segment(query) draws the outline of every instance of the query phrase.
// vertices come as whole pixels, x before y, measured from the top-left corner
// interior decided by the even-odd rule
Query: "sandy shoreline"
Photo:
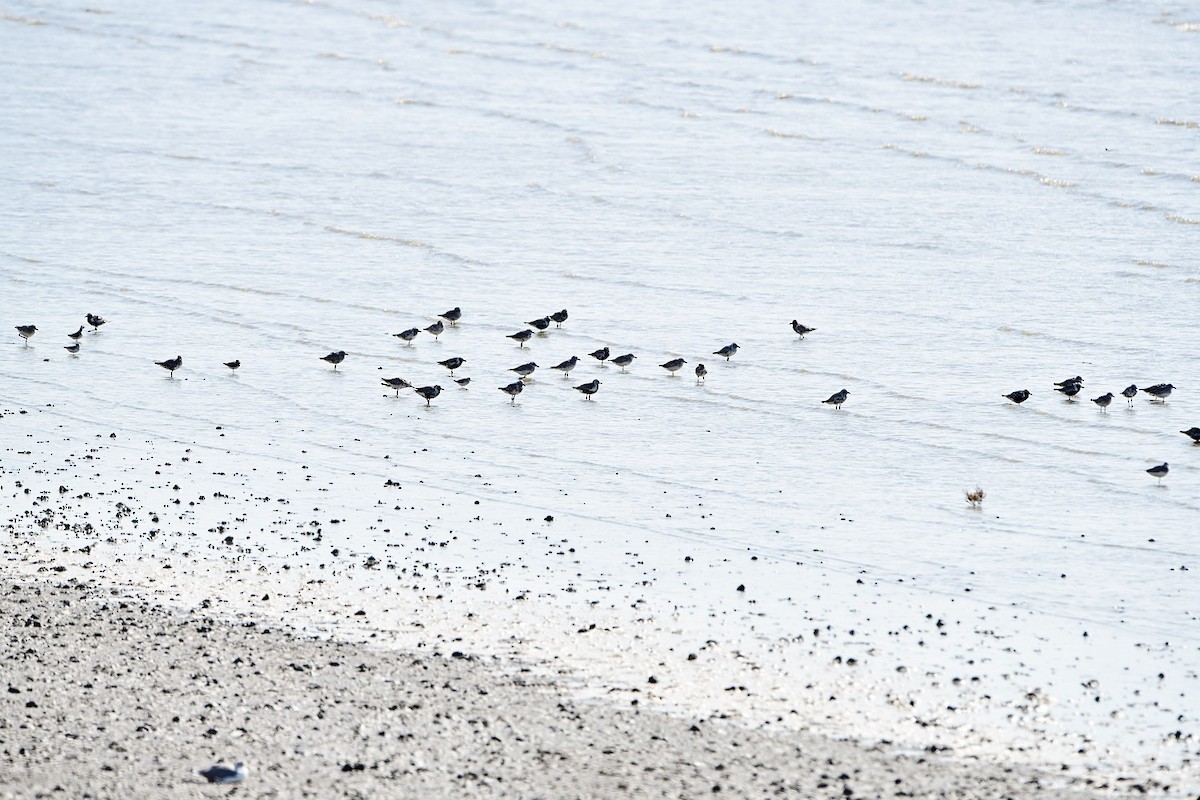
[[[221,759],[247,761],[253,774],[238,794],[258,797],[403,796],[442,797],[690,797],[707,796],[1069,798],[1103,796],[1061,786],[1056,776],[984,763],[961,764],[939,756],[908,756],[792,731],[765,732],[611,703],[580,702],[560,683],[508,674],[501,660],[464,653],[403,654],[366,645],[308,638],[265,623],[222,621],[200,609],[186,612],[128,599],[95,583],[7,577],[0,598],[6,691],[0,697],[0,797],[127,797],[140,791],[159,798],[212,795],[194,771]]]

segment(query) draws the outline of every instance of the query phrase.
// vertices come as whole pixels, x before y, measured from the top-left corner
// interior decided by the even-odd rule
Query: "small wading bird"
[[[613,363],[620,367],[622,372],[625,372],[627,367],[631,365],[636,356],[632,354],[623,354],[625,355],[616,356],[609,360]]]
[[[240,368],[241,364],[240,360],[236,360],[228,362],[223,362],[225,366],[229,368],[233,372]]]
[[[1107,408],[1110,404],[1115,396],[1110,392],[1098,397],[1092,399],[1092,402],[1096,404],[1100,407],[1102,413],[1106,413]]]
[[[732,343],[714,352],[713,354],[725,357],[727,361],[739,350],[739,346],[735,343]]]
[[[107,320],[103,319],[101,316],[88,313],[86,317],[87,324],[92,326],[93,331],[97,331],[103,325],[107,324]]]
[[[840,409],[842,405],[846,400],[849,394],[849,390],[842,389],[822,402],[826,404],[832,404],[836,409]]]
[[[556,327],[561,327],[561,324],[567,320],[569,315],[567,309],[563,309],[548,316],[556,323]]]
[[[465,359],[458,357],[454,357],[438,362],[438,363],[449,370],[451,376],[453,376],[453,372],[465,363]]]
[[[550,319],[548,316],[525,323],[541,331],[545,331],[550,325]]]
[[[435,336],[435,340],[444,331],[444,327],[443,321],[439,320],[424,329],[427,332]]]
[[[15,328],[21,338],[25,341],[25,345],[28,346],[28,341],[37,331],[37,327],[34,325],[22,325]]]
[[[523,379],[531,375],[539,366],[534,362],[528,362],[511,369],[509,370],[518,374]]]
[[[420,332],[418,328],[411,328],[401,332],[393,334],[396,337],[400,338],[410,344],[417,336]]]
[[[1022,389],[1015,391],[1004,396],[1005,397],[1014,403],[1019,405],[1027,400],[1032,394],[1027,390]]]
[[[1069,384],[1082,384],[1085,380],[1080,376],[1075,376],[1075,377],[1066,379],[1059,382],[1055,382],[1055,386],[1063,387]]]
[[[338,365],[344,360],[347,355],[345,351],[339,351],[341,350],[332,352],[325,356],[321,357],[322,360],[333,365],[333,367],[336,371]]]
[[[411,384],[403,378],[397,377],[392,378],[386,378],[382,379],[381,385],[395,390],[395,396],[398,397],[401,389],[411,388]]]
[[[592,396],[597,392],[601,383],[598,379],[595,379],[588,383],[573,387],[585,396],[585,400],[592,400]]]
[[[1156,400],[1164,402],[1171,394],[1175,387],[1171,384],[1159,384],[1142,389],[1142,391],[1151,395]]]
[[[157,365],[169,371],[171,379],[173,377],[173,373],[182,366],[183,361],[182,357],[177,355],[175,358],[159,362],[155,362]]]
[[[453,327],[461,319],[462,313],[458,306],[439,315],[441,317],[449,322]]]
[[[681,358],[676,358],[662,364],[660,366],[668,371],[673,375],[687,362]]]
[[[703,363],[697,365],[695,369],[695,373],[697,380],[698,384],[703,382],[707,373],[707,369]]]
[[[1136,395],[1139,390],[1135,384],[1132,384],[1120,392],[1127,400],[1129,404],[1132,404]]]
[[[78,341],[82,338],[84,330],[84,326],[80,326],[76,332],[67,334],[69,338],[73,340]]]
[[[512,404],[515,405],[516,396],[520,394],[523,390],[525,384],[519,380],[502,387],[498,387],[500,390],[510,396]]]
[[[1068,400],[1073,402],[1074,397],[1082,391],[1082,384],[1074,382],[1064,382],[1064,385],[1057,385],[1055,390],[1065,395],[1068,399]]]
[[[426,399],[427,407],[429,407],[432,399],[436,398],[441,392],[443,388],[438,385],[415,388],[415,392],[423,398]]]
[[[243,782],[248,774],[248,770],[244,762],[238,761],[232,768],[220,764],[198,771],[209,783],[224,784],[234,784]]]
[[[561,371],[566,379],[570,373],[574,369],[578,362],[578,356],[572,356],[571,358],[560,363],[551,368]]]
[[[807,327],[794,319],[791,323],[792,328],[802,339],[807,334],[815,331],[817,329],[813,328]]]
[[[460,378],[454,379],[454,382],[463,389],[467,388],[471,381],[471,377]]]
[[[80,350],[80,343],[74,343],[63,348],[72,355],[76,355]]]
[[[1152,476],[1157,478],[1160,484],[1163,477],[1164,477],[1168,474],[1169,470],[1168,464],[1164,462],[1163,464],[1147,469],[1146,472]]]
[[[533,331],[525,330],[519,331],[513,334],[507,335],[508,338],[518,341],[520,347],[524,348],[524,343],[530,339],[533,335]]]
[[[601,362],[600,366],[604,366],[603,362],[609,358],[610,350],[608,347],[604,347],[590,353],[588,355]]]
[[[1195,443],[1200,444],[1200,427],[1194,427],[1180,432],[1190,437]]]

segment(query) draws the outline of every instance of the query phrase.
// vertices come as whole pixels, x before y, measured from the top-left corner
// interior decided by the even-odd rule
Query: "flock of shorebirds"
[[[544,334],[552,324],[559,328],[569,318],[568,310],[563,309],[526,323],[527,327],[507,336],[522,348],[535,334]],[[438,315],[437,321],[423,328],[413,327],[392,335],[410,344],[423,332],[438,338],[447,326],[456,326],[462,317],[461,308],[456,307]],[[411,389],[429,404],[444,391],[440,385],[414,386],[402,377],[382,379],[382,385],[398,393],[403,389]],[[512,404],[524,390],[527,380],[540,366],[531,361],[511,368],[519,380],[497,388],[511,398]],[[1149,394],[1152,400],[1164,404],[1175,388],[1171,383],[1165,383],[1139,389],[1136,385],[1127,386],[1121,393],[1131,405],[1139,391]],[[611,362],[625,372],[637,357],[632,352],[613,356],[607,346],[587,354],[602,364]],[[1056,383],[1054,388],[1070,401],[1083,391],[1083,377],[1076,376]],[[454,372],[466,364],[466,359],[457,356],[437,362],[449,371],[451,379],[464,389],[472,382],[470,377],[454,377]],[[67,335],[73,342],[63,348],[73,355],[79,354],[85,325]],[[599,391],[601,380],[594,380],[574,387],[588,401]],[[822,402],[839,410],[851,392],[842,389]],[[551,367],[567,377],[580,361],[577,355]],[[178,356],[155,363],[173,375],[183,364],[183,357]],[[335,368],[348,356],[345,351],[337,350],[319,358]],[[711,353],[729,360],[741,349],[737,343],[730,343]],[[688,363],[684,358],[675,358],[659,365],[673,375]],[[29,339],[38,331],[36,325],[20,325],[15,328],[27,347]],[[1023,388],[1003,396],[1018,405],[1029,399],[1031,392]],[[1109,392],[1091,400],[1105,413],[1116,396]],[[88,313],[85,319],[94,332],[107,323],[103,317]],[[800,338],[816,330],[793,319],[790,326]],[[1169,465],[1165,463],[1145,470],[1160,481],[1169,471]],[[705,364],[699,363],[693,368],[697,383],[703,382],[708,373]],[[1200,426],[1180,431],[1200,445]],[[224,363],[233,372],[242,367],[239,359]]]

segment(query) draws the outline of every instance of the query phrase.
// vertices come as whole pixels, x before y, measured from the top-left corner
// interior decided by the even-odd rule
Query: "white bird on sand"
[[[243,761],[237,761],[233,768],[218,764],[198,772],[211,783],[226,784],[242,783],[248,775],[248,769]]]

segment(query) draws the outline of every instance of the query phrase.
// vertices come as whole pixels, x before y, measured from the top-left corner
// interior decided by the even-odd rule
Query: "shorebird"
[[[585,400],[591,400],[593,395],[597,392],[601,383],[598,379],[595,379],[588,383],[573,387],[585,396]]]
[[[523,379],[531,375],[539,366],[534,362],[528,362],[518,366],[509,370],[518,374]]]
[[[498,388],[510,396],[512,404],[515,405],[516,396],[522,392],[525,384],[520,380]]]
[[[609,360],[621,368],[622,372],[626,371],[626,368],[631,365],[636,356],[632,354],[619,355]]]
[[[452,358],[437,362],[441,365],[445,367],[449,370],[451,376],[453,376],[453,372],[465,363],[465,359],[458,357],[452,357]]]
[[[229,362],[223,362],[226,367],[227,367],[232,371],[236,372],[236,370],[240,368],[241,364],[240,360],[236,360]]]
[[[1085,381],[1081,376],[1075,376],[1075,377],[1066,379],[1060,382],[1055,382],[1055,386],[1063,387],[1069,384],[1081,384]]]
[[[1067,396],[1068,400],[1073,400],[1074,397],[1082,391],[1082,384],[1074,382],[1065,382],[1061,385],[1057,385],[1055,390]]]
[[[20,337],[25,340],[25,345],[28,346],[28,341],[37,331],[37,327],[34,325],[22,325],[15,328],[17,330]]]
[[[1129,404],[1132,404],[1135,397],[1138,391],[1138,387],[1134,384],[1131,385],[1122,390],[1121,394],[1127,399]]]
[[[526,323],[540,331],[546,330],[550,324],[551,319],[547,316],[536,320],[530,321]]]
[[[1147,469],[1146,472],[1152,476],[1157,478],[1161,485],[1161,479],[1167,475],[1169,471],[1168,464],[1164,462],[1163,464]]]
[[[1192,438],[1194,442],[1200,444],[1200,427],[1193,427],[1189,429],[1180,432]]]
[[[454,382],[462,388],[465,389],[467,388],[471,381],[471,377],[466,377],[462,378],[454,379]]]
[[[714,352],[713,354],[725,357],[727,361],[739,350],[739,346],[736,343],[732,343]]]
[[[840,409],[842,405],[846,400],[850,391],[843,389],[832,395],[826,400],[821,402],[834,405],[835,409]]]
[[[1171,394],[1175,386],[1169,384],[1159,384],[1142,389],[1143,392],[1151,394],[1154,399],[1164,402]]]
[[[462,313],[460,307],[456,307],[438,315],[442,318],[448,321],[453,327],[461,319]]]
[[[807,334],[815,331],[817,329],[813,328],[807,327],[794,319],[791,323],[793,330],[802,338]]]
[[[1013,403],[1020,404],[1027,400],[1032,394],[1027,390],[1021,389],[1003,396],[1012,401]]]
[[[443,321],[439,320],[423,329],[433,335],[437,339],[440,334],[444,331],[444,326]]]
[[[173,373],[182,366],[183,361],[182,357],[177,355],[175,358],[159,362],[155,362],[157,365],[169,371],[171,379],[173,377]]]
[[[569,315],[567,309],[563,309],[548,316],[556,323],[556,327],[561,327],[561,324],[567,320]]]
[[[403,378],[397,377],[392,378],[386,378],[382,379],[381,385],[395,390],[397,398],[401,389],[411,388],[411,384]]]
[[[672,375],[681,368],[687,362],[681,358],[676,358],[660,365],[663,368],[668,370]]]
[[[442,387],[438,385],[431,386],[419,387],[414,390],[417,394],[426,399],[427,407],[429,407],[432,399],[436,398],[442,392]]]
[[[566,379],[569,373],[574,369],[578,362],[578,356],[573,356],[569,359],[564,361],[559,364],[551,368],[561,371]]]
[[[98,315],[90,314],[90,313],[86,315],[87,324],[92,326],[94,332],[99,328],[108,322]]]
[[[533,335],[532,331],[525,329],[506,336],[509,338],[518,341],[520,347],[524,347],[524,343],[530,339]]]
[[[80,350],[80,343],[74,343],[63,348],[68,352],[73,355],[77,354]]]
[[[67,334],[72,340],[78,341],[83,337],[84,326],[81,325],[76,332]]]
[[[333,367],[336,371],[338,365],[343,361],[346,356],[346,351],[338,351],[332,352],[325,356],[321,357],[322,360],[333,365]]]
[[[1106,412],[1107,408],[1110,404],[1114,397],[1113,393],[1109,392],[1104,395],[1092,399],[1092,402],[1098,405],[1102,412]]]
[[[411,328],[401,332],[393,334],[396,337],[400,338],[411,345],[412,340],[416,338],[420,331],[418,328]]]
[[[697,365],[695,369],[695,373],[697,380],[698,384],[704,381],[705,377],[707,374],[707,369],[703,363]]]
[[[590,353],[588,354],[600,362],[602,367],[604,362],[609,358],[610,350],[608,347],[604,347]]]
[[[244,762],[238,760],[233,768],[218,764],[198,772],[211,783],[224,784],[233,784],[242,782],[247,778],[248,770]]]

